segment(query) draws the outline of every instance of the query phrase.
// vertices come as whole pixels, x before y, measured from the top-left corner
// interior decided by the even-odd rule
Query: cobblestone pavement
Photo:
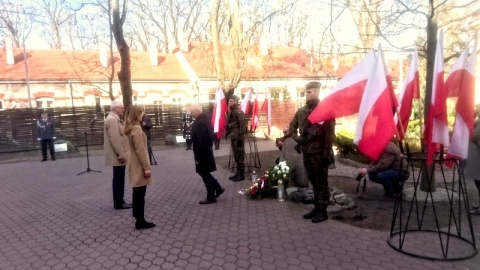
[[[237,192],[248,187],[248,181],[236,183],[227,180],[230,173],[221,168],[213,174],[227,190],[215,204],[199,205],[198,201],[207,195],[200,177],[194,171],[193,153],[179,146],[155,148],[155,155],[159,165],[153,167],[154,185],[147,187],[146,206],[146,218],[158,225],[151,230],[135,231],[131,210],[113,210],[111,185],[112,169],[105,166],[100,152],[94,152],[90,160],[90,167],[102,173],[91,172],[76,176],[87,168],[85,157],[60,158],[56,161],[40,162],[39,154],[30,160],[0,164],[0,270],[17,269],[480,269],[480,255],[466,260],[452,262],[434,261],[415,258],[396,251],[387,244],[388,233],[357,228],[331,220],[318,224],[302,219],[304,207],[298,204],[267,199],[253,202]],[[274,149],[273,143],[260,141],[257,148],[261,151]],[[414,239],[415,245],[439,245],[433,240],[424,242],[420,239]],[[222,149],[215,155],[228,155],[228,144],[222,144]],[[480,220],[477,215],[473,219],[474,228],[479,228]],[[131,188],[126,188],[126,200],[131,201]],[[480,239],[480,234],[475,232],[476,239]]]

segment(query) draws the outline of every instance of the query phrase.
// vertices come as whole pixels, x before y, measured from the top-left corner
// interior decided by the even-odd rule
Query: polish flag
[[[320,122],[354,114],[358,112],[360,106],[361,100],[371,69],[375,62],[375,53],[372,49],[361,62],[360,62],[351,70],[333,87],[328,95],[320,101],[316,108],[311,113],[308,118],[312,123]]]
[[[371,71],[362,96],[360,105],[354,142],[362,153],[374,160],[378,160],[380,156],[389,142],[393,137],[395,133],[395,124],[392,110],[391,97],[388,87],[387,77],[385,73],[385,67],[381,56],[378,56],[376,60],[373,64],[373,70]]]
[[[252,88],[250,88],[247,93],[246,93],[244,98],[241,104],[241,110],[245,113],[243,114],[247,114],[249,110]]]
[[[398,109],[399,114],[401,121],[402,125],[400,128],[400,123],[398,123],[398,119],[396,119],[397,123],[397,129],[399,132],[400,140],[404,140],[404,132],[406,132],[408,127],[409,119],[411,115],[413,99],[420,99],[419,86],[419,82],[418,59],[418,52],[416,48],[411,60],[410,69],[408,74],[402,91],[399,98],[400,102]]]
[[[258,123],[259,117],[258,99],[258,93],[256,93],[255,96],[252,108],[252,117],[251,121],[250,130],[253,131],[256,129]]]
[[[216,91],[215,98],[215,102],[211,120],[212,125],[214,128],[214,134],[215,132],[218,139],[222,138],[222,134],[225,130],[225,127],[226,119],[225,115],[227,111],[227,105],[224,94],[223,90],[220,86]]]
[[[392,107],[393,105],[392,110],[396,111],[396,110],[398,106],[398,102],[395,93],[391,77],[390,73],[387,66],[383,52],[383,51],[379,45],[379,55],[381,56],[383,65],[385,70],[386,78],[388,89],[390,96]]]
[[[451,86],[458,88],[456,96],[458,97],[456,105],[456,117],[453,132],[448,151],[449,156],[453,156],[462,159],[466,159],[468,155],[468,146],[469,140],[473,133],[474,125],[474,110],[475,88],[475,73],[476,65],[477,47],[476,36],[471,56],[467,66],[466,64],[467,60],[468,48],[463,52],[446,81],[447,90],[451,91]]]
[[[270,135],[271,129],[271,94],[269,89],[267,87],[266,97],[264,103],[263,103],[261,111],[267,113],[268,132],[268,135]]]
[[[424,135],[425,143],[427,146],[427,165],[432,164],[434,154],[438,147],[449,146],[449,139],[446,104],[447,94],[444,81],[444,68],[443,45],[443,29],[439,34],[437,42],[436,52],[434,66],[434,70],[432,86],[432,97],[425,124],[425,130]]]

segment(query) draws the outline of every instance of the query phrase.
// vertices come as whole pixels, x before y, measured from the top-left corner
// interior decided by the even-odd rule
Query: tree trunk
[[[123,24],[125,20],[126,12],[125,5],[126,7],[126,0],[123,5],[124,9],[121,18],[120,16],[119,5],[118,0],[112,0],[112,14],[113,22],[112,29],[119,53],[120,54],[121,64],[120,70],[117,74],[120,84],[125,109],[129,107],[132,103],[131,67],[130,49],[124,37],[123,30]]]
[[[216,0],[214,1],[210,21],[211,25],[212,39],[214,52],[215,68],[216,66],[217,77],[219,84],[222,88],[225,88],[225,70],[223,58],[220,45],[220,36],[218,22],[218,15],[220,7],[221,0]]]
[[[437,21],[433,17],[433,13],[428,21],[427,28],[427,63],[426,86],[425,94],[424,117],[424,123],[426,123],[430,106],[430,102],[432,98],[433,75],[436,49],[437,39],[437,34],[438,28]],[[420,186],[420,190],[425,191],[430,191],[434,192],[436,189],[435,180],[432,166],[434,166],[434,162],[432,165],[428,166],[422,175]],[[428,149],[427,144],[423,149]],[[432,181],[428,181],[429,178]]]

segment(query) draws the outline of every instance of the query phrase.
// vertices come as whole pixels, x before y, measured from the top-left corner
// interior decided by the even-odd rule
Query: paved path
[[[153,229],[141,231],[134,230],[134,220],[130,210],[113,210],[111,186],[112,169],[103,165],[103,156],[94,155],[91,159],[91,168],[103,173],[91,172],[76,176],[87,167],[85,158],[71,158],[45,162],[34,160],[0,164],[0,269],[234,269],[480,269],[480,256],[458,262],[441,262],[415,258],[395,251],[386,242],[389,233],[357,228],[332,220],[317,225],[301,218],[305,207],[289,202],[278,202],[274,200],[251,201],[237,192],[248,187],[247,181],[236,183],[226,180],[231,173],[221,168],[213,174],[227,190],[214,205],[199,205],[198,201],[204,198],[206,193],[201,179],[194,171],[192,152],[179,146],[158,148],[155,153],[159,166],[153,166],[154,185],[148,187],[146,199],[146,218],[158,225]],[[273,142],[259,142],[259,151],[274,150]],[[220,151],[215,151],[215,155],[227,155],[228,147],[224,144]],[[480,216],[473,217],[474,228],[479,228]],[[131,189],[126,189],[127,200],[131,200]],[[432,245],[432,242],[417,241],[419,245]],[[475,232],[476,239],[480,239],[480,234]]]

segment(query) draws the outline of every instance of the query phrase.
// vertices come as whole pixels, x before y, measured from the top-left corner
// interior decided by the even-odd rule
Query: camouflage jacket
[[[228,139],[233,140],[241,140],[244,138],[247,128],[247,123],[243,111],[237,108],[233,110],[229,111],[227,119],[227,121],[228,119],[226,132],[227,132]]]
[[[310,109],[307,105],[297,110],[297,111],[289,125],[289,134],[292,134],[292,137],[297,143],[302,136],[307,141],[302,147],[303,153],[311,154],[316,153],[320,153],[323,158],[328,158],[332,163],[334,159],[332,155],[333,151],[332,152],[333,143],[335,136],[335,119],[326,121],[321,124],[317,123],[313,124],[307,119],[314,107]]]

